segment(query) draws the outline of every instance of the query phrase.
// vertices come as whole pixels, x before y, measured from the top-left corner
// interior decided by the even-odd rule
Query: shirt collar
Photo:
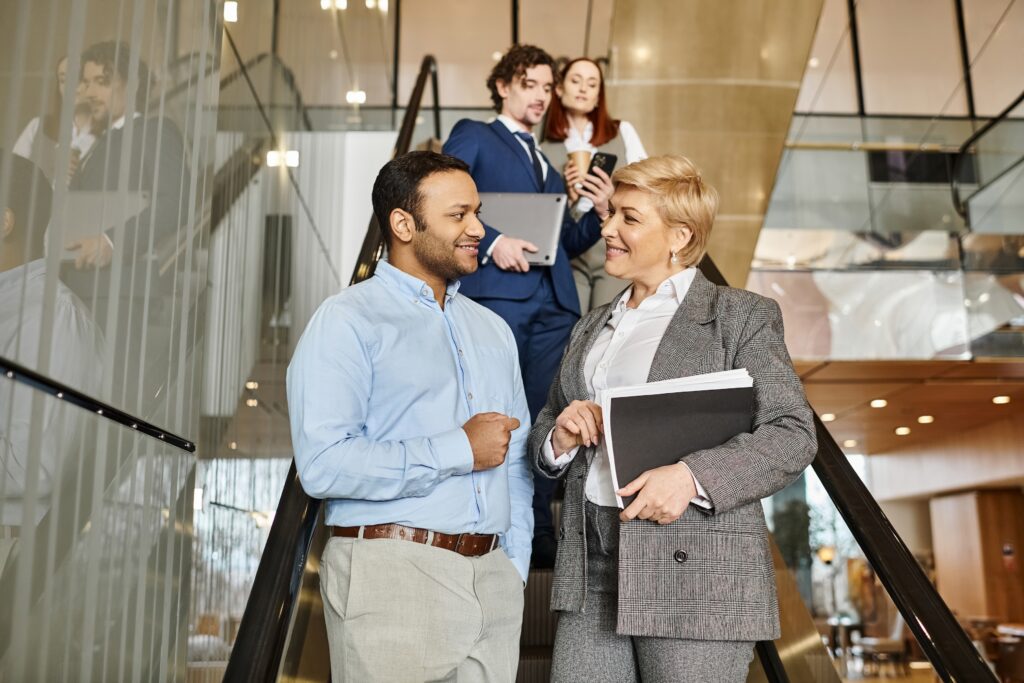
[[[424,298],[435,301],[432,289],[422,280],[393,266],[387,260],[380,260],[377,264],[374,275],[386,283],[399,289],[402,294],[415,298]],[[449,300],[457,294],[461,282],[456,280],[448,282],[446,290],[446,300]]]
[[[536,142],[536,137],[533,132],[524,130],[520,124],[509,116],[502,114],[497,117],[498,122],[499,121],[514,135],[524,132],[529,133],[534,139],[535,144]]]
[[[122,129],[126,123],[127,119],[127,115],[123,115],[113,122],[110,126],[111,129],[114,130]],[[137,112],[133,112],[132,119],[137,118],[141,115]]]
[[[691,266],[668,278],[661,283],[653,296],[661,297],[672,296],[678,306],[682,303],[692,284],[696,275],[696,268]],[[616,306],[616,312],[620,311],[625,309],[632,293],[632,286],[630,286],[619,299]]]

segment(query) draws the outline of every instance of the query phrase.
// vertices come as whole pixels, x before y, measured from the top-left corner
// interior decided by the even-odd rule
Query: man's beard
[[[421,265],[431,273],[448,281],[456,280],[461,277],[471,273],[475,270],[460,263],[455,254],[456,244],[446,242],[432,234],[424,222],[417,220],[416,224],[424,226],[423,230],[418,230],[412,245],[414,254]]]

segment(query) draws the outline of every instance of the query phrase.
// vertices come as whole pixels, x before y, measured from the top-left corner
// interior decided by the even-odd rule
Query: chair
[[[891,670],[898,678],[909,675],[907,664],[907,652],[906,643],[903,635],[905,624],[902,614],[897,614],[888,638],[863,637],[850,650],[853,657],[861,661],[864,674],[875,674],[882,678]]]

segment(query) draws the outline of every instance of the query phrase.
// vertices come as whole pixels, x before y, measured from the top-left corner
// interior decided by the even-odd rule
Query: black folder
[[[605,435],[609,442],[609,457],[619,489],[626,486],[644,472],[654,468],[675,463],[694,452],[722,445],[737,435],[752,432],[753,389],[749,387],[686,391],[648,395],[614,397],[610,399],[610,410],[605,420],[611,435]],[[636,496],[621,498],[625,508]]]

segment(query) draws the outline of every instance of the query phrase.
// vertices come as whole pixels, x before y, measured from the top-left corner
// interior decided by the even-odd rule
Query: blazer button
[[[677,550],[674,554],[675,561],[679,563],[683,563],[687,561],[688,557],[686,551],[682,550]]]

